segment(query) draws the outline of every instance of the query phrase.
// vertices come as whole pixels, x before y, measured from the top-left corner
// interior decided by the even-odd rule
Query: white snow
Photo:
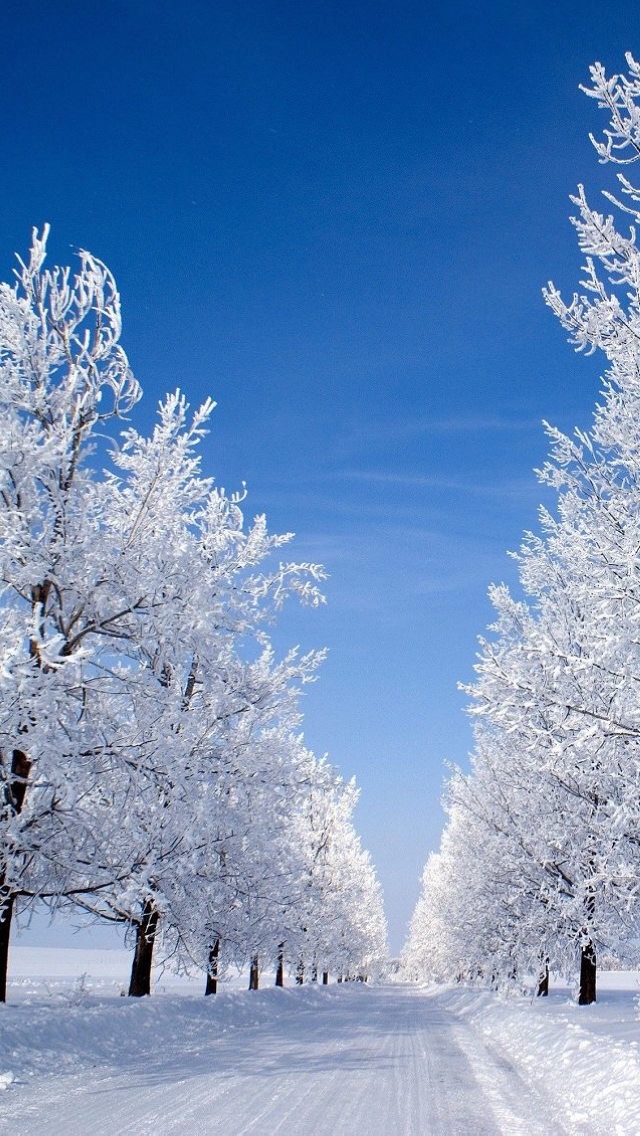
[[[567,988],[559,988],[546,999],[518,1002],[501,1000],[487,992],[478,993],[452,988],[437,995],[439,1003],[479,1030],[487,1044],[496,1046],[509,1057],[525,1080],[563,1105],[565,1123],[570,1133],[609,1136],[636,1136],[640,1131],[640,1053],[638,1049],[640,1034],[637,1000],[640,989],[640,975],[633,972],[610,972],[600,976],[598,1004],[579,1008]]]
[[[227,1136],[484,1136],[556,1136],[635,1136],[640,1130],[640,1062],[637,1013],[638,975],[623,973],[603,975],[597,1006],[578,1008],[565,987],[536,1002],[506,1000],[460,988],[423,989],[399,985],[370,987],[359,984],[246,991],[244,976],[213,998],[202,998],[202,982],[159,975],[152,999],[123,999],[130,958],[127,952],[14,948],[8,1003],[0,1008],[0,1131],[16,1136],[106,1136],[223,1133]]]

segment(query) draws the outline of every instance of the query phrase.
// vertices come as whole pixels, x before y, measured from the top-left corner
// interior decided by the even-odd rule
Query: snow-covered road
[[[349,986],[222,995],[220,999],[166,998],[138,1002],[116,999],[59,1007],[53,1023],[51,1006],[15,1007],[14,1015],[29,1013],[34,1047],[31,1069],[14,1070],[15,1080],[0,1097],[0,1129],[16,1136],[146,1136],[215,1134],[269,1136],[479,1136],[501,1133],[511,1136],[549,1136],[566,1131],[550,1113],[544,1100],[474,1026],[452,1015],[438,999],[414,988]],[[6,1006],[0,1024],[11,1032],[12,1008]]]

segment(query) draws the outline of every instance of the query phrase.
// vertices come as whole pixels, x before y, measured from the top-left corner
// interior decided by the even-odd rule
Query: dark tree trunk
[[[343,978],[342,974],[340,974],[337,979],[338,984],[342,984],[343,982]]]
[[[128,995],[134,997],[141,997],[150,995],[151,989],[151,976],[154,944],[158,921],[158,912],[154,907],[152,901],[148,900],[145,904],[141,923],[136,926],[136,943],[133,960]]]
[[[218,965],[220,942],[217,938],[215,942],[210,950],[208,964],[205,992],[205,996],[217,994],[218,972]]]
[[[545,963],[544,968],[540,975],[537,993],[538,997],[548,996],[549,992],[549,968],[548,963]]]
[[[328,985],[329,981],[329,971],[325,970],[322,975],[322,984],[324,985]]]
[[[578,1005],[589,1005],[596,1002],[596,953],[594,944],[589,942],[581,948],[580,971],[580,984]]]
[[[0,883],[0,1003],[6,1002],[9,946],[12,919],[16,895],[5,887],[7,877],[3,874]],[[5,786],[4,797],[5,806],[10,815],[20,815],[23,806],[31,763],[23,751],[16,749],[12,752],[11,771],[11,781]]]
[[[318,975],[318,969],[316,964],[314,963],[311,969],[311,979],[310,979],[312,983],[317,983]]]
[[[9,786],[8,803],[14,815],[19,815],[22,809],[26,792],[27,781],[31,767],[31,763],[23,751],[16,749],[12,755],[11,771],[12,779]]]
[[[280,988],[284,987],[284,943],[281,943],[278,949],[276,974],[275,977],[275,986]]]
[[[578,1005],[589,1005],[596,1002],[596,952],[595,945],[590,935],[590,929],[593,925],[596,907],[596,887],[592,877],[587,887],[584,904],[586,916],[580,955],[580,977]],[[587,863],[590,876],[593,877],[595,870],[595,852],[590,848]],[[599,804],[599,798],[597,794],[593,798],[592,817],[596,814]]]
[[[300,959],[297,966],[296,971],[296,985],[303,985],[304,981],[304,960]]]
[[[0,1002],[6,1002],[8,965],[8,958],[11,924],[15,897],[11,895],[5,899],[0,907],[0,916],[2,920],[0,923]]]
[[[249,990],[259,990],[259,963],[258,956],[254,956],[251,960],[249,978]]]

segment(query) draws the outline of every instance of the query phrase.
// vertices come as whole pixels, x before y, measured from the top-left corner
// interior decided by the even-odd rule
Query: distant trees
[[[193,415],[179,390],[162,401],[152,435],[144,437],[131,427],[114,433],[141,395],[122,348],[119,298],[112,275],[96,258],[81,252],[78,272],[44,266],[48,229],[34,236],[29,260],[20,264],[15,285],[0,285],[0,941],[0,1000],[5,999],[8,942],[14,905],[41,898],[55,907],[64,904],[128,925],[136,940],[130,994],[148,994],[154,945],[217,975],[225,960],[244,961],[263,948],[272,955],[300,895],[309,859],[297,823],[311,794],[336,793],[336,776],[305,749],[299,736],[298,689],[313,680],[323,653],[275,657],[266,629],[289,595],[317,606],[324,573],[319,565],[272,561],[291,536],[271,536],[263,516],[245,527],[240,496],[229,496],[201,473],[199,450],[213,406],[209,400]],[[330,889],[316,900],[331,906]]]
[[[321,771],[322,777],[307,794],[295,822],[297,829],[292,844],[302,852],[302,871],[299,877],[299,895],[291,910],[293,918],[281,932],[288,953],[290,969],[298,976],[306,975],[313,981],[330,973],[345,978],[377,973],[386,955],[386,933],[381,894],[368,854],[362,849],[353,825],[352,815],[359,795],[353,782],[346,784],[339,780],[326,767]]]
[[[593,211],[581,186],[573,199],[578,213],[573,220],[585,261],[582,291],[567,302],[551,283],[543,295],[579,350],[603,352],[608,364],[592,428],[569,437],[550,427],[551,457],[538,476],[559,493],[557,515],[541,510],[541,536],[526,535],[518,560],[525,602],[517,602],[504,587],[491,590],[497,617],[489,638],[482,641],[475,684],[469,688],[477,730],[470,775],[454,774],[449,787],[449,822],[440,854],[429,862],[406,953],[412,968],[440,977],[465,976],[496,982],[535,980],[550,964],[567,973],[580,956],[580,1002],[596,999],[596,953],[603,948],[636,960],[640,875],[640,718],[638,693],[640,681],[640,253],[636,244],[640,194],[621,173],[618,198],[607,191],[607,200],[632,221],[628,235],[619,231],[613,217]],[[584,91],[610,114],[603,142],[593,141],[601,161],[626,164],[640,157],[640,65],[628,55],[628,74],[607,78],[600,63],[591,68],[591,86]]]

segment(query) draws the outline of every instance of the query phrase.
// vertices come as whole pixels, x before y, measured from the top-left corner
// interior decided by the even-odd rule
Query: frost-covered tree
[[[294,822],[292,843],[301,861],[296,902],[282,932],[282,940],[291,970],[298,980],[325,978],[330,972],[342,977],[378,973],[387,956],[386,927],[380,889],[368,854],[362,847],[353,823],[353,814],[359,795],[354,782],[344,783],[322,762]]]
[[[317,604],[318,566],[281,563],[265,570],[262,566],[289,537],[270,536],[262,516],[246,529],[238,497],[229,498],[200,472],[199,447],[213,403],[208,402],[190,418],[184,396],[172,395],[160,407],[158,425],[148,439],[129,428],[119,441],[115,430],[141,394],[121,347],[119,298],[112,276],[98,260],[82,252],[78,271],[44,267],[47,230],[34,237],[29,262],[20,264],[15,285],[0,285],[0,770],[3,798],[0,839],[0,998],[3,994],[11,916],[16,899],[40,896],[58,904],[64,898],[136,926],[138,949],[151,945],[157,919],[169,909],[168,893],[207,848],[214,862],[217,832],[229,824],[229,806],[264,765],[269,730],[288,728],[294,689],[311,678],[320,656],[274,658],[265,628],[289,593]]]
[[[640,679],[638,549],[640,545],[640,254],[636,245],[640,195],[625,175],[619,175],[619,197],[607,191],[606,198],[632,222],[628,233],[620,232],[615,220],[592,209],[582,186],[573,199],[577,212],[574,222],[585,261],[581,291],[567,303],[552,284],[544,296],[579,350],[602,352],[607,362],[602,394],[591,429],[568,437],[550,428],[551,457],[539,476],[559,493],[557,513],[541,512],[541,536],[528,535],[519,556],[520,580],[528,602],[518,604],[503,587],[492,591],[498,622],[482,647],[472,694],[474,715],[483,721],[470,778],[457,784],[464,789],[459,807],[499,836],[499,861],[509,868],[503,886],[495,881],[496,901],[508,894],[520,912],[511,932],[504,921],[501,954],[523,956],[536,945],[531,935],[538,924],[541,957],[554,957],[566,968],[575,948],[581,955],[580,1001],[595,999],[596,948],[605,946],[633,955],[639,884],[640,812],[638,804],[640,722],[637,692]],[[593,141],[601,161],[627,165],[640,157],[640,65],[627,55],[628,74],[607,77],[601,65],[595,64],[586,93],[608,111],[610,120],[603,142]],[[447,840],[464,844],[453,823]]]
[[[214,984],[231,963],[241,968],[255,958],[270,964],[276,956],[283,928],[296,904],[301,851],[291,840],[292,822],[315,776],[316,762],[300,736],[281,727],[249,729],[245,744],[237,748],[235,768],[221,766],[218,777],[206,779],[199,803],[204,815],[200,830],[210,838],[194,844],[193,854],[165,884],[165,915],[162,948],[188,968],[192,963],[209,973],[208,993],[216,992]]]
[[[461,979],[520,988],[537,984],[549,963],[557,973],[572,974],[577,951],[596,940],[616,950],[624,938],[626,909],[609,878],[619,842],[605,836],[596,844],[592,810],[552,779],[548,753],[519,731],[509,734],[490,726],[478,727],[470,774],[456,773],[449,782],[447,797],[448,820],[439,854],[430,858],[423,879],[423,889],[405,953],[407,969],[425,977],[440,980]],[[619,889],[623,879],[618,872],[614,883]],[[585,857],[585,850],[593,847],[593,855]],[[591,903],[597,889],[599,904]]]
[[[325,967],[368,968],[383,951],[384,922],[376,877],[350,823],[355,793],[305,748],[300,732],[299,689],[314,678],[323,653],[275,655],[268,630],[289,595],[316,606],[324,573],[318,565],[277,561],[291,534],[270,535],[263,516],[246,525],[241,494],[229,496],[201,472],[201,449],[213,403],[209,399],[193,415],[179,390],[160,403],[156,426],[148,437],[120,423],[141,395],[120,345],[119,300],[113,279],[101,262],[81,253],[79,271],[44,268],[47,230],[34,237],[29,263],[20,265],[15,286],[0,286],[0,772],[3,805],[0,818],[0,997],[4,997],[11,916],[16,903],[42,899],[127,925],[135,945],[130,994],[148,994],[155,943],[180,966],[201,965],[212,991],[225,964],[283,958],[287,940],[302,935]],[[308,887],[310,865],[314,870],[313,898]]]
[[[34,231],[30,259],[20,265],[15,286],[0,285],[0,620],[1,624],[0,775],[3,803],[0,821],[0,1000],[5,998],[7,953],[12,911],[18,895],[51,894],[96,888],[125,868],[112,857],[105,864],[92,817],[100,811],[102,832],[118,827],[115,812],[102,797],[100,784],[113,757],[103,745],[101,721],[86,711],[88,686],[98,681],[90,644],[117,640],[136,617],[135,610],[103,576],[101,564],[104,548],[101,492],[86,460],[93,437],[131,408],[140,394],[121,346],[119,298],[111,274],[98,260],[82,252],[78,275],[72,279],[68,269],[44,270],[47,229],[40,238]]]
[[[115,542],[135,564],[136,587],[152,601],[144,637],[135,656],[130,647],[119,675],[132,699],[117,736],[120,747],[150,755],[127,816],[138,867],[134,874],[79,904],[112,919],[123,920],[136,929],[136,943],[130,993],[149,993],[152,951],[159,920],[181,938],[178,908],[185,878],[194,907],[202,906],[194,882],[212,877],[215,864],[224,865],[224,879],[229,880],[241,831],[255,860],[260,843],[258,818],[270,814],[267,802],[257,799],[256,783],[275,792],[283,760],[279,730],[291,725],[297,686],[311,680],[321,656],[292,653],[277,662],[268,643],[265,625],[292,590],[312,604],[320,601],[314,581],[323,575],[316,565],[279,564],[272,573],[257,570],[263,561],[290,537],[271,537],[261,517],[246,531],[240,506],[200,475],[197,450],[211,406],[207,404],[189,423],[185,398],[175,394],[161,406],[159,425],[148,440],[129,430],[114,458],[115,471],[106,481],[114,499]],[[197,919],[196,908],[187,914],[183,904],[182,915],[190,927]]]

